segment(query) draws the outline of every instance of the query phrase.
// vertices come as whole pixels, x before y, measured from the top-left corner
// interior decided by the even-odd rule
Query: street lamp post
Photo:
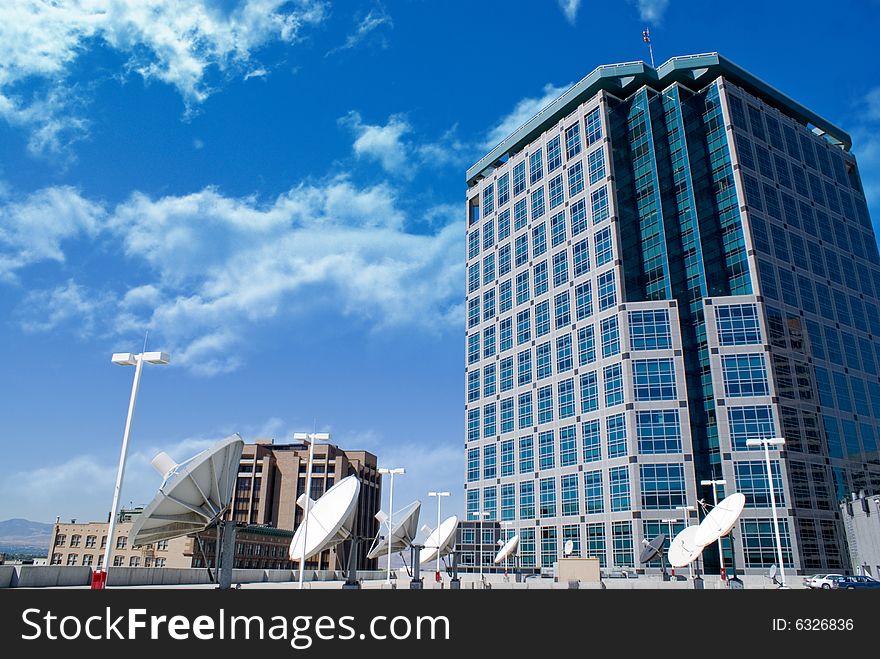
[[[328,441],[332,438],[329,433],[294,433],[293,439],[299,441],[309,441],[309,455],[308,459],[306,480],[304,493],[305,497],[304,502],[302,547],[300,557],[298,585],[300,590],[303,590],[304,574],[304,570],[306,559],[308,521],[311,499],[311,481],[314,457],[314,444],[318,441]]]
[[[513,525],[513,521],[508,520],[499,522],[499,525],[505,529],[505,531],[509,531],[510,527]],[[505,579],[507,579],[507,574],[510,560],[510,556],[506,556],[504,560],[505,564]],[[507,532],[502,533],[503,541],[499,541],[502,548],[506,542],[510,539]]]
[[[720,485],[726,485],[726,480],[722,479],[716,480],[703,480],[699,483],[703,486],[712,486],[714,506],[717,506],[718,500],[717,487]],[[723,538],[719,536],[718,541],[720,567],[722,578],[726,578],[723,551]]]
[[[144,352],[139,354],[125,353],[113,353],[111,360],[114,364],[125,366],[135,366],[135,370],[125,426],[115,485],[108,531],[101,576],[97,587],[101,589],[105,585],[107,572],[110,566],[110,560],[113,540],[117,519],[117,514],[124,476],[129,442],[131,434],[134,412],[144,363],[159,364],[168,364],[171,356],[163,352]]]
[[[433,497],[437,497],[438,506],[437,511],[437,524],[438,542],[436,562],[436,581],[441,582],[440,571],[440,549],[439,544],[440,540],[439,535],[439,530],[441,523],[441,505],[442,497],[449,497],[451,492],[445,491],[432,491],[427,494]]]
[[[392,552],[391,533],[393,529],[393,501],[394,475],[402,475],[406,473],[405,468],[379,468],[378,472],[383,475],[390,475],[389,508],[388,525],[389,531],[387,559],[388,563],[387,568],[387,583],[391,585],[391,568]]]
[[[785,439],[780,437],[778,438],[753,438],[746,441],[746,447],[758,447],[763,445],[772,512],[777,552],[777,558],[779,562],[780,588],[786,588],[784,566],[780,532],[774,489],[774,484],[769,449],[770,446],[779,447],[785,445]]]
[[[683,505],[681,506],[676,506],[676,510],[681,510],[683,515],[684,523],[684,528],[688,528],[688,515],[689,511],[697,509],[692,505]],[[689,576],[692,577],[694,576],[694,571],[693,562],[688,564],[689,570]],[[670,545],[672,540],[670,537]]]
[[[490,513],[486,511],[474,511],[468,514],[479,518],[479,540],[478,544],[479,566],[479,572],[481,584],[482,584],[484,575],[483,568],[483,519],[489,516]]]

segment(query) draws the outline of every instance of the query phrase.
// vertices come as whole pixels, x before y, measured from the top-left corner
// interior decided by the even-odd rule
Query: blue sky
[[[193,0],[183,10],[172,0],[130,2],[13,0],[0,4],[0,338],[4,347],[0,399],[5,470],[0,476],[0,518],[103,518],[108,508],[133,370],[110,365],[112,351],[138,351],[149,329],[149,348],[172,352],[172,366],[147,368],[142,382],[123,500],[145,504],[158,483],[147,462],[160,448],[181,461],[229,432],[284,441],[294,430],[329,429],[340,446],[373,450],[385,466],[406,466],[410,473],[396,481],[396,500],[406,502],[438,487],[455,493],[448,509],[461,510],[463,417],[464,169],[570,84],[602,64],[647,58],[640,30],[650,24],[658,64],[675,55],[718,51],[852,133],[875,220],[880,216],[880,83],[873,66],[879,1],[840,0],[830,13],[826,2],[705,3],[676,0],[497,2],[361,2]]]

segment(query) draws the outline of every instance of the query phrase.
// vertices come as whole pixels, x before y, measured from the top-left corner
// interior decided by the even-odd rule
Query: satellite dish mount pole
[[[423,588],[423,581],[420,575],[420,561],[419,554],[424,547],[424,545],[411,544],[411,559],[413,566],[413,577],[410,583],[410,589],[418,590]]]

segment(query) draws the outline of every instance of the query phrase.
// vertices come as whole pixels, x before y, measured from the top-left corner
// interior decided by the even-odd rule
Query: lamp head
[[[136,360],[135,356],[131,353],[114,353],[111,358],[112,363],[119,365],[127,366],[131,366],[136,365]]]

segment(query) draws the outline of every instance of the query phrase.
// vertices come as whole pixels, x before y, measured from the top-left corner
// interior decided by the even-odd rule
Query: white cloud
[[[581,0],[559,0],[559,5],[568,22],[574,25],[580,5]]]
[[[31,264],[47,260],[62,262],[66,259],[62,243],[81,236],[93,236],[97,234],[105,214],[102,204],[85,199],[73,187],[61,186],[41,190],[24,197],[8,201],[0,206],[0,281],[15,279],[19,270]]]
[[[880,87],[876,87],[865,94],[858,104],[851,132],[853,140],[853,151],[857,158],[859,169],[867,200],[872,210],[872,216],[876,227],[880,219],[877,214],[880,209]]]
[[[372,159],[379,162],[385,170],[391,173],[402,173],[407,165],[407,156],[408,148],[402,138],[412,130],[405,117],[399,114],[390,116],[385,126],[365,124],[358,112],[352,111],[339,120],[341,124],[350,128],[356,136],[353,146],[354,153],[360,158]]]
[[[22,316],[21,324],[23,329],[30,332],[49,332],[66,323],[70,323],[80,337],[84,338],[92,335],[99,318],[106,315],[111,306],[111,299],[106,293],[93,291],[77,284],[70,279],[65,285],[49,290],[30,291],[19,308]]]
[[[548,83],[544,88],[541,96],[525,98],[517,103],[512,112],[501,118],[489,132],[482,144],[483,150],[491,150],[523,124],[530,119],[571,86],[571,84],[558,87]]]
[[[57,515],[64,521],[71,519],[105,521],[111,505],[117,466],[115,449],[100,457],[92,453],[75,455],[58,462],[26,466],[0,474],[0,518],[23,516],[36,521],[52,522]],[[239,432],[247,443],[261,437],[275,437],[284,424],[280,419],[270,418],[261,424],[219,429],[204,434],[166,442],[155,442],[136,435],[132,438],[131,451],[128,457],[121,501],[123,507],[146,505],[152,498],[162,480],[149,462],[160,451],[166,451],[175,461],[183,462],[234,432]],[[116,446],[121,437],[101,438],[101,442]]]
[[[390,29],[393,28],[393,22],[383,7],[379,6],[368,12],[366,16],[358,22],[357,27],[353,33],[348,35],[345,42],[341,45],[328,51],[325,56],[329,56],[341,51],[354,48],[365,41],[378,29],[384,26]],[[382,47],[387,47],[387,43],[383,36],[379,42]]]
[[[141,0],[137,2],[113,2],[109,0],[14,0],[0,4],[0,115],[13,125],[26,126],[33,131],[30,147],[33,152],[59,152],[66,143],[80,137],[86,129],[84,120],[72,115],[67,73],[74,61],[96,41],[127,56],[126,71],[139,73],[146,81],[157,80],[175,87],[190,112],[213,92],[206,78],[212,70],[224,74],[243,70],[260,71],[252,65],[253,52],[270,41],[297,42],[304,27],[324,20],[324,4],[315,0],[243,0],[227,10],[210,0],[196,0],[184,3],[173,0]]]
[[[411,216],[399,208],[396,190],[385,183],[361,188],[342,176],[317,184],[301,184],[267,204],[253,197],[232,198],[210,188],[188,195],[153,198],[137,192],[107,213],[68,188],[42,190],[23,201],[0,207],[0,217],[33,218],[37,233],[11,233],[3,256],[11,273],[15,264],[65,260],[62,242],[78,238],[107,239],[119,244],[125,272],[140,272],[138,281],[109,281],[96,291],[76,282],[27,295],[18,312],[25,330],[48,331],[72,325],[80,334],[91,332],[100,323],[103,336],[141,335],[147,329],[175,354],[175,363],[206,376],[238,369],[244,357],[228,358],[232,348],[246,346],[249,333],[269,320],[327,313],[351,318],[370,328],[409,326],[432,332],[444,331],[461,320],[462,261],[464,234],[455,208],[446,205],[425,209],[424,216]],[[89,209],[93,212],[54,212],[62,199],[72,209]]]
[[[657,24],[661,22],[670,0],[637,0],[640,16],[642,20],[652,24]]]

